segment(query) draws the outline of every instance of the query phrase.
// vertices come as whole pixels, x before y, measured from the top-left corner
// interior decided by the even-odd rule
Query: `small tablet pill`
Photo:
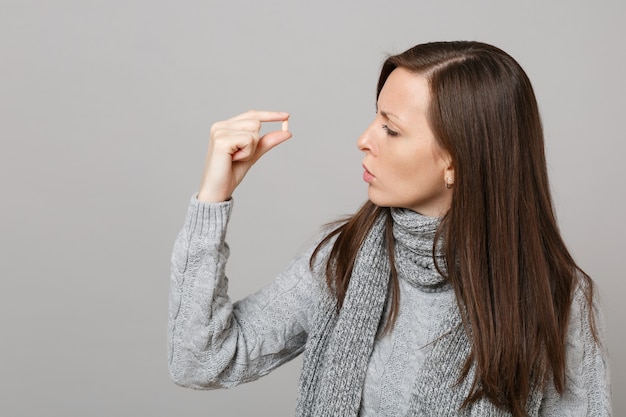
[[[288,120],[286,120],[282,122],[282,131],[288,131],[289,127],[288,126]]]

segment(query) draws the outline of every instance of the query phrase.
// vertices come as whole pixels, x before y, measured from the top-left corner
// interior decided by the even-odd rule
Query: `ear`
[[[455,174],[454,165],[450,156],[447,152],[442,157],[444,161],[445,165],[444,172],[444,181],[446,188],[451,189],[455,182]]]

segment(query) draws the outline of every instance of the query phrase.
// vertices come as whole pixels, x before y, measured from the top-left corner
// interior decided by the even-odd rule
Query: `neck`
[[[437,266],[444,268],[444,258],[441,240],[435,248],[434,238],[442,218],[426,216],[408,209],[392,208],[391,213],[394,224],[393,230],[395,245],[395,259],[398,272],[401,278],[426,291],[439,291],[447,288],[447,282],[437,269]]]

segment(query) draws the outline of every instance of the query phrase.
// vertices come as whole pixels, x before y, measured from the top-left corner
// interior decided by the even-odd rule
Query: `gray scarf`
[[[341,311],[337,315],[335,298],[330,292],[321,304],[306,346],[296,416],[301,417],[355,417],[359,415],[362,393],[370,357],[381,324],[388,293],[390,270],[388,253],[384,240],[386,215],[382,215],[374,223],[358,253],[345,299]],[[499,409],[484,398],[460,411],[460,406],[470,391],[473,371],[461,382],[457,383],[465,360],[470,353],[470,344],[461,322],[457,304],[449,306],[448,319],[438,333],[443,335],[433,342],[433,346],[415,379],[408,416],[511,416],[508,412]],[[426,291],[437,291],[448,284],[434,267],[433,242],[439,219],[426,217],[407,209],[391,209],[394,226],[396,265],[399,272],[413,271],[403,275]],[[532,416],[537,414],[541,396],[536,389],[529,401],[528,413]],[[442,255],[438,246],[436,256]]]

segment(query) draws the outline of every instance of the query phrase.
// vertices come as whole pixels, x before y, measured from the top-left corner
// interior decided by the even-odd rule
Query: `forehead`
[[[385,82],[379,95],[377,104],[380,111],[395,113],[403,119],[417,113],[426,113],[428,109],[430,101],[430,91],[428,81],[425,77],[420,74],[412,72],[404,68],[396,68],[391,73]]]

